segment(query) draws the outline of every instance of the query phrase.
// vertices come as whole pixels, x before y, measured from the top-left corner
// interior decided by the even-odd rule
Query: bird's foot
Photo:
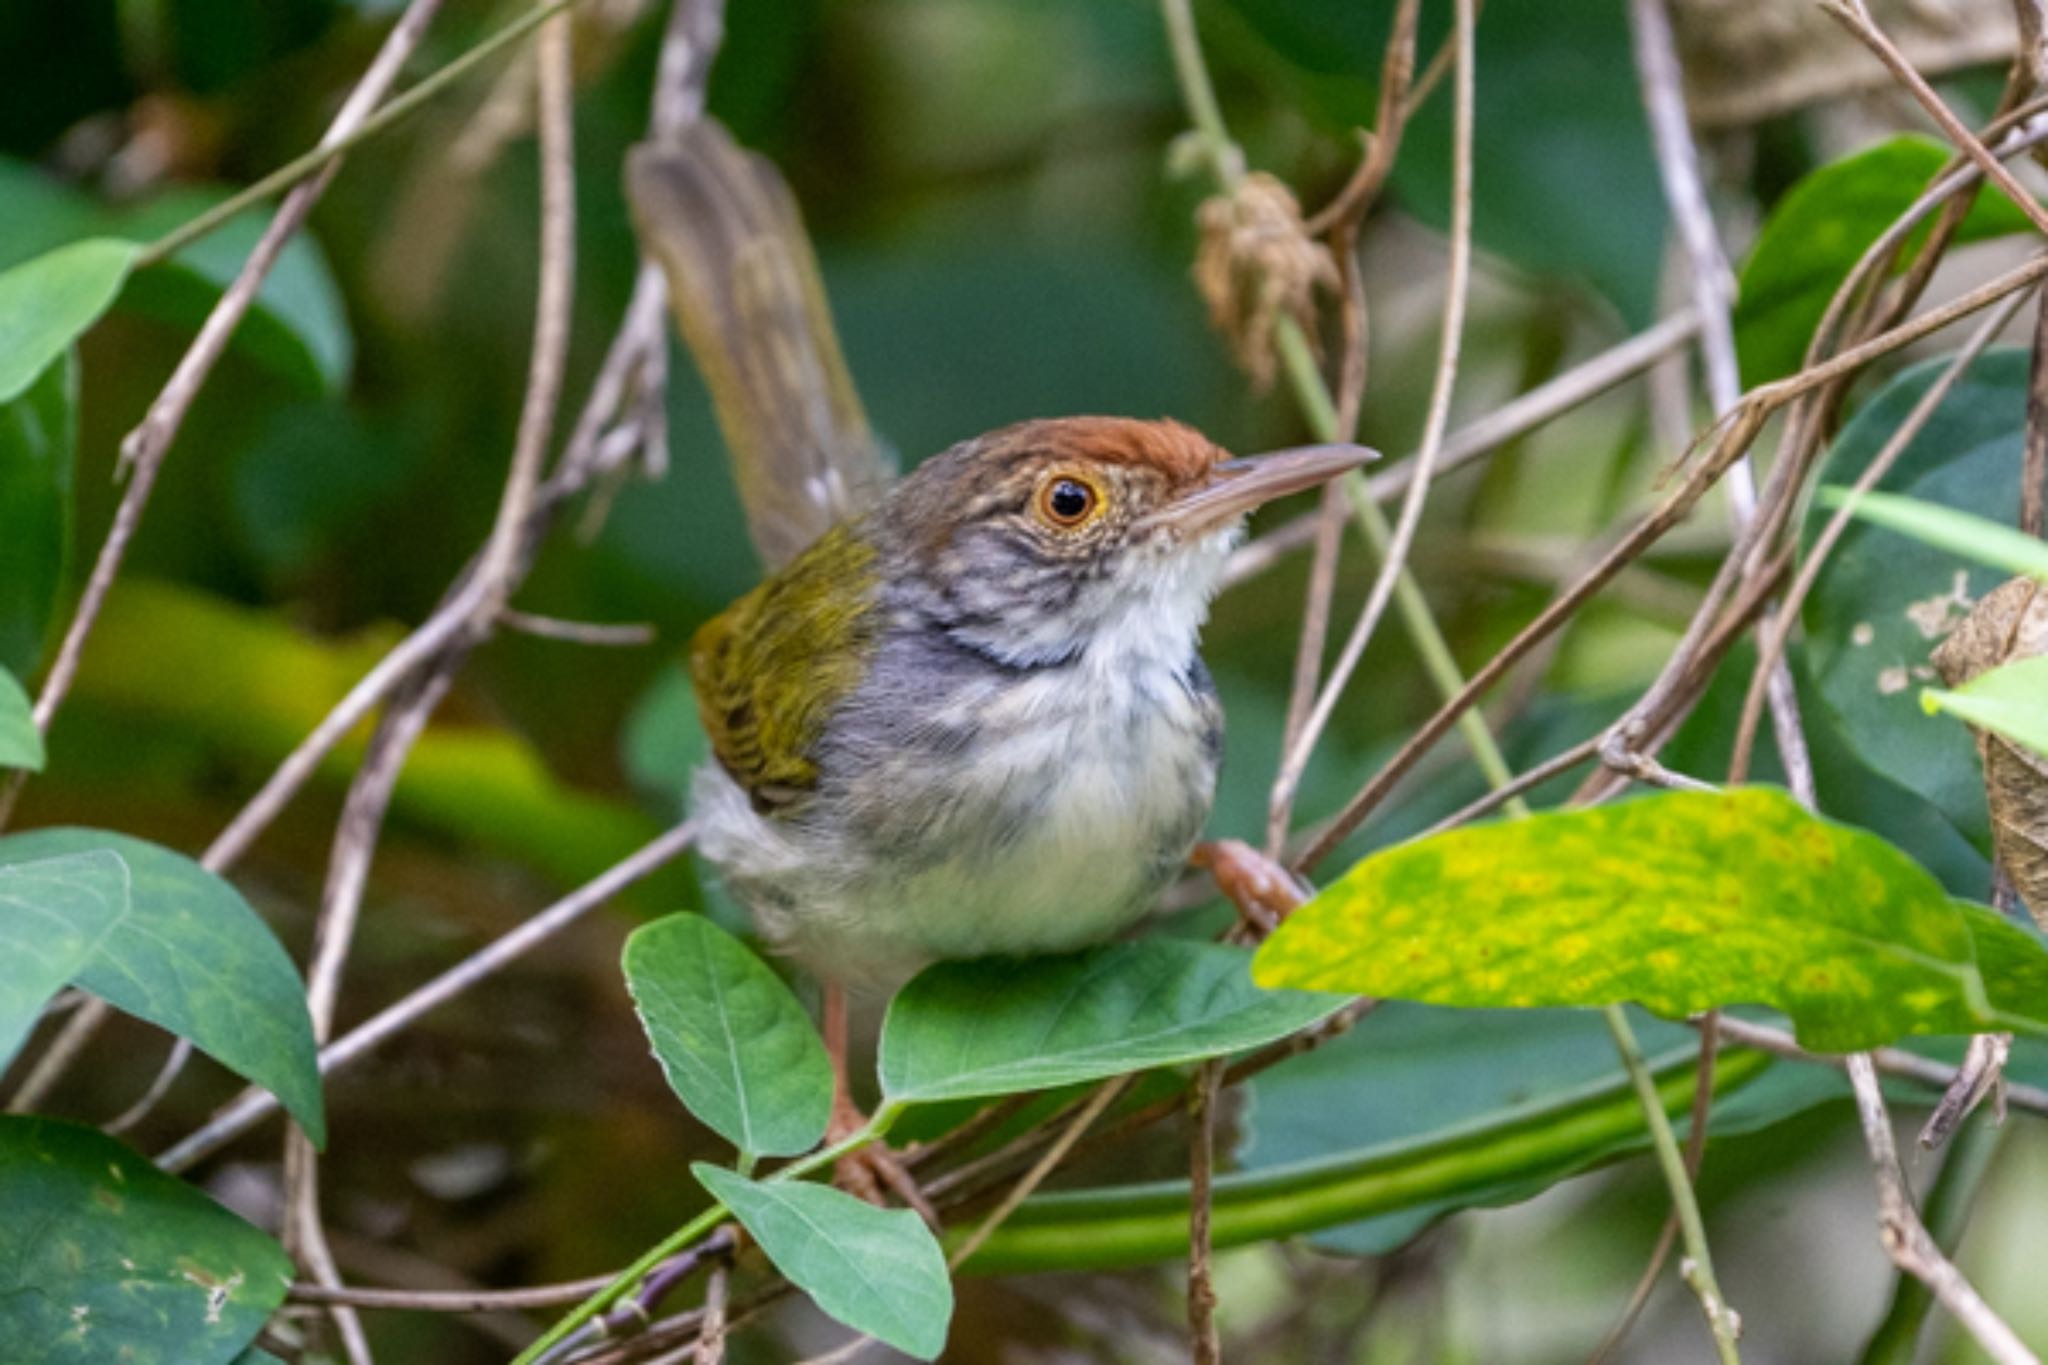
[[[1189,853],[1190,864],[1209,871],[1222,894],[1234,904],[1245,923],[1262,936],[1269,933],[1312,896],[1313,890],[1277,861],[1240,840],[1226,839],[1202,842]]]
[[[936,1233],[940,1227],[939,1216],[893,1148],[877,1142],[840,1156],[834,1166],[834,1185],[871,1205],[886,1206],[891,1193],[905,1206],[915,1210]],[[869,1119],[842,1093],[836,1098],[832,1119],[825,1138],[829,1146],[866,1127]]]

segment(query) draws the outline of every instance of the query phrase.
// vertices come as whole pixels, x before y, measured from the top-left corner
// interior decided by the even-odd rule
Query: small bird
[[[661,264],[679,327],[708,383],[767,580],[697,631],[689,653],[697,705],[714,753],[692,782],[700,848],[772,942],[798,958],[824,985],[824,1031],[841,1090],[834,1129],[858,1122],[845,1087],[846,990],[885,991],[934,959],[1071,950],[1112,936],[1139,918],[1186,862],[1211,808],[1222,748],[1222,714],[1196,642],[1227,557],[1251,508],[1351,469],[1374,455],[1357,446],[1306,447],[1239,461],[1182,423],[1090,416],[1024,422],[957,444],[898,481],[870,432],[842,357],[795,201],[773,167],[705,118],[676,140],[641,145],[628,160],[627,188],[643,247]],[[1293,894],[1284,872],[1225,849],[1208,860],[1222,884]]]
[[[829,982],[886,989],[935,959],[1064,951],[1107,939],[1140,917],[1184,865],[1210,811],[1222,751],[1223,717],[1196,641],[1223,567],[1250,508],[1357,466],[1371,453],[1355,446],[1314,446],[1238,461],[1179,422],[1073,417],[1020,423],[956,445],[916,468],[867,513],[842,523],[695,634],[689,655],[699,711],[715,752],[692,786],[700,847],[769,937]]]

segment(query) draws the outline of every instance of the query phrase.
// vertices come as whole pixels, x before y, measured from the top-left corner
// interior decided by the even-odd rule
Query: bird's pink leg
[[[883,1190],[885,1186],[907,1206],[917,1211],[933,1229],[939,1228],[939,1217],[913,1178],[890,1148],[877,1142],[840,1157],[835,1165],[835,1183],[860,1199],[879,1206],[884,1204]],[[821,1030],[834,1075],[834,1099],[826,1136],[828,1145],[842,1140],[866,1127],[869,1119],[852,1098],[848,1075],[847,1055],[849,1046],[848,1003],[844,987],[827,981],[823,987]]]

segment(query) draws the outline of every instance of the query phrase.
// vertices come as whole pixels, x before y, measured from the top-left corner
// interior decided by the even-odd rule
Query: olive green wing
[[[880,623],[874,548],[855,533],[842,527],[833,529],[779,572],[700,628],[691,641],[690,665],[700,717],[717,759],[764,813],[789,806],[816,785],[814,748],[834,707],[862,680],[872,657]]]

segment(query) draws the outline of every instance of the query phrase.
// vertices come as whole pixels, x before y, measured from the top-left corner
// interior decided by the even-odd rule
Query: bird
[[[846,1115],[846,993],[885,993],[934,960],[1063,952],[1108,940],[1140,919],[1187,863],[1210,813],[1223,751],[1223,713],[1197,643],[1212,598],[1251,509],[1357,467],[1375,453],[1354,445],[1305,446],[1240,460],[1180,421],[1089,414],[1019,422],[956,443],[897,479],[858,406],[793,198],[773,168],[706,118],[679,142],[642,145],[629,157],[627,187],[644,248],[662,265],[679,326],[708,381],[767,578],[694,632],[687,655],[696,704],[712,752],[690,785],[698,849],[769,941],[823,983],[825,1030]]]

